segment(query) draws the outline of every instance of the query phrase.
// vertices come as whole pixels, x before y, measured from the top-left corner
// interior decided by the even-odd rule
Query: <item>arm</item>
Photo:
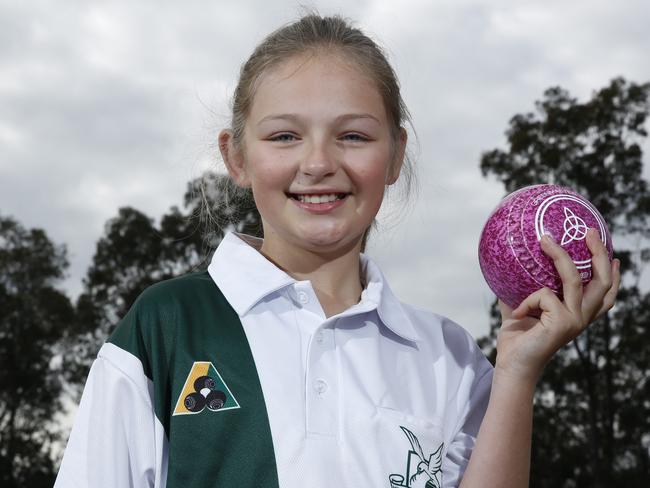
[[[489,403],[469,463],[462,480],[460,488],[480,487],[519,488],[528,487],[532,430],[533,397],[535,385],[522,382],[503,374],[495,369]]]
[[[525,488],[529,482],[533,403],[535,386],[544,366],[556,351],[579,335],[589,324],[612,307],[620,284],[619,261],[615,260],[610,264],[606,249],[592,229],[586,239],[592,255],[594,277],[584,290],[577,270],[572,260],[562,248],[546,237],[541,240],[542,250],[553,259],[563,284],[563,302],[550,289],[542,289],[530,295],[514,311],[501,302],[502,326],[497,339],[497,357],[489,403],[467,468],[460,486],[462,488]],[[529,316],[535,310],[543,311],[539,319]]]

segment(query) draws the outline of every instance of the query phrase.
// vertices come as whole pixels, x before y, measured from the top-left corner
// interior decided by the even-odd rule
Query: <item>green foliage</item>
[[[561,350],[548,365],[539,383],[535,400],[531,487],[647,487],[650,480],[650,353],[650,294],[624,281],[615,309],[594,324],[571,344]],[[506,132],[508,150],[497,149],[484,153],[481,159],[481,170],[484,176],[494,176],[504,184],[506,192],[536,183],[554,183],[572,187],[593,202],[606,219],[614,236],[626,236],[640,242],[650,238],[650,190],[642,176],[643,158],[641,143],[647,135],[645,127],[650,108],[650,84],[635,84],[618,77],[582,104],[560,87],[548,89],[534,112],[513,116]],[[648,249],[617,249],[614,254],[621,259],[621,271],[638,279],[648,256]],[[491,334],[478,342],[493,360],[500,317],[494,305],[491,314]]]
[[[649,109],[650,84],[637,85],[617,77],[606,87],[596,92],[588,102],[580,103],[561,87],[547,89],[542,100],[536,102],[536,113],[516,114],[510,121],[510,125],[506,132],[509,150],[496,149],[483,154],[480,167],[483,175],[495,175],[504,185],[507,192],[529,185],[544,182],[570,186],[591,200],[608,222],[612,231],[635,232],[650,236],[648,217],[650,213],[650,195],[646,181],[641,178],[643,162],[641,142],[647,135],[645,127]]]
[[[57,345],[66,327],[73,323],[74,311],[70,299],[55,287],[68,265],[65,247],[54,245],[41,229],[26,230],[13,219],[0,216],[0,349],[0,484],[4,487],[48,487],[53,485],[55,469],[50,453],[53,443],[61,436],[53,422],[55,414],[60,413],[62,386],[59,368],[54,367]]]
[[[68,382],[76,387],[79,395],[91,363],[99,349],[121,317],[125,315],[138,295],[149,285],[182,274],[207,268],[212,253],[228,228],[258,236],[261,228],[260,218],[249,192],[237,189],[227,176],[208,173],[188,183],[184,199],[185,212],[174,206],[161,218],[159,226],[151,218],[132,207],[119,208],[118,216],[107,221],[104,234],[97,243],[94,256],[83,283],[83,291],[77,302],[77,320],[75,329],[67,338],[69,354],[65,356],[65,371]]]

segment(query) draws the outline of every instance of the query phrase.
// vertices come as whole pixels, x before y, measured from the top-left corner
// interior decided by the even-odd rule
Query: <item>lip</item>
[[[340,207],[346,203],[349,194],[345,193],[345,198],[335,200],[330,202],[314,203],[302,202],[293,198],[289,198],[295,205],[301,209],[309,212],[313,214],[326,214]],[[335,193],[344,193],[342,192],[327,192],[323,193],[294,193],[292,194],[309,195],[313,195]]]
[[[347,195],[351,192],[347,191],[343,191],[338,189],[327,188],[325,189],[318,189],[295,191],[288,191],[285,193],[289,196],[294,195],[317,195],[338,194],[343,194]]]

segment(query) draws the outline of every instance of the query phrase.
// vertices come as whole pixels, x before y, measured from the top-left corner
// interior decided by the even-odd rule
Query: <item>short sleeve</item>
[[[98,488],[153,487],[163,486],[164,448],[164,433],[155,416],[150,396],[150,389],[140,363],[134,356],[112,344],[107,343],[102,348],[90,371],[55,484],[55,488],[90,487]]]
[[[493,374],[493,368],[485,366],[472,385],[465,411],[456,429],[456,433],[447,449],[443,470],[443,488],[455,488],[459,485],[472,453],[481,424],[488,406]]]

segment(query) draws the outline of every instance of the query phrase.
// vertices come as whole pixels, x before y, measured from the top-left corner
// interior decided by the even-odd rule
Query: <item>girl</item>
[[[207,272],[193,274],[153,285],[142,294],[99,353],[91,370],[55,486],[250,487],[526,487],[528,482],[533,394],[537,378],[551,355],[612,306],[620,281],[617,261],[610,265],[605,249],[593,232],[587,237],[596,276],[583,292],[575,266],[560,246],[544,238],[541,246],[553,259],[564,283],[564,302],[547,289],[532,294],[514,311],[501,304],[503,323],[498,340],[498,358],[494,370],[465,330],[445,318],[399,302],[376,264],[361,251],[387,188],[410,170],[406,151],[408,114],[391,67],[373,41],[341,19],[309,15],[267,37],[243,66],[234,97],[232,127],[219,133],[219,147],[229,173],[238,186],[251,189],[262,219],[264,239],[229,233],[218,246]],[[541,308],[540,320],[528,315]]]

